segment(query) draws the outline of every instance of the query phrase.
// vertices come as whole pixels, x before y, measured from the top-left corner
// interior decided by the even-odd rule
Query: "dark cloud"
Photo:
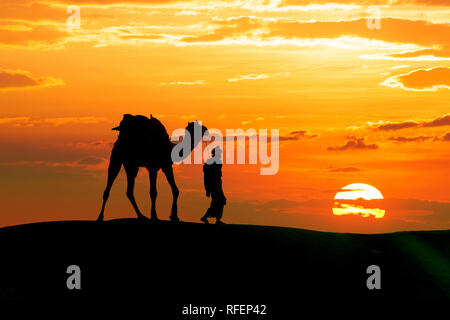
[[[447,114],[432,120],[423,122],[422,125],[424,127],[432,127],[445,126],[450,125],[450,114]]]
[[[399,142],[423,142],[428,140],[432,140],[436,139],[436,137],[430,136],[420,135],[422,136],[418,136],[410,137],[402,136],[390,137],[388,140]]]
[[[364,138],[353,137],[351,136],[347,142],[343,145],[341,146],[336,146],[328,147],[327,150],[330,151],[338,151],[357,150],[375,150],[379,148],[377,144],[368,144],[366,143]]]
[[[446,67],[434,67],[427,69],[422,69],[414,70],[408,73],[404,74],[399,74],[391,77],[387,79],[380,84],[390,87],[395,88],[399,87],[405,90],[420,91],[435,91],[439,89],[450,89],[450,68]]]
[[[434,127],[445,126],[450,125],[450,114],[445,114],[447,115],[440,116],[434,119],[428,120],[417,121],[413,120],[409,120],[398,122],[383,121],[376,124],[369,125],[372,130],[388,131],[393,130],[397,130],[409,128],[422,127]]]
[[[312,139],[317,138],[320,136],[317,134],[309,134],[307,130],[300,130],[296,131],[293,131],[286,135],[280,135],[279,137],[279,141],[293,141],[303,139],[303,138],[308,139]]]
[[[0,88],[14,88],[23,87],[36,86],[39,84],[37,80],[32,78],[28,75],[19,73],[15,73],[10,71],[0,71]]]
[[[408,128],[417,127],[418,125],[418,123],[413,121],[404,121],[406,122],[393,123],[389,123],[381,124],[376,127],[377,130],[396,130]]]
[[[61,80],[49,77],[37,77],[30,74],[29,72],[21,70],[0,70],[0,91],[3,90],[17,89],[33,87],[40,87],[60,85],[64,82]]]
[[[443,141],[450,141],[450,132],[449,132],[445,134],[442,138]]]

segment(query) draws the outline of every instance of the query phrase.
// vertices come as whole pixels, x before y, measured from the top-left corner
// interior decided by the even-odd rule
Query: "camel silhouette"
[[[147,220],[148,218],[142,214],[137,205],[134,195],[134,191],[135,179],[140,167],[144,167],[149,171],[150,185],[151,211],[151,220],[158,220],[156,209],[156,202],[157,192],[156,188],[157,174],[160,168],[163,171],[171,188],[173,199],[171,211],[170,220],[177,223],[179,220],[177,212],[177,201],[179,194],[179,190],[176,185],[172,166],[173,162],[171,157],[172,149],[176,144],[172,142],[163,124],[157,119],[150,115],[150,118],[140,115],[124,114],[123,118],[119,126],[112,129],[120,132],[112,150],[108,170],[107,184],[103,194],[103,203],[97,221],[103,221],[105,207],[114,181],[123,165],[127,178],[127,189],[126,194],[132,205],[139,219]],[[190,135],[190,153],[194,148],[202,139],[203,135],[208,129],[196,122],[189,122],[185,129]],[[183,150],[179,151],[180,160],[186,158],[190,154],[183,154]],[[201,132],[201,135],[195,134],[193,132]]]

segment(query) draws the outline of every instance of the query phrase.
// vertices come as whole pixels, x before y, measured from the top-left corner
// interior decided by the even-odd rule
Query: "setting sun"
[[[332,210],[334,215],[347,215],[351,214],[356,215],[360,215],[365,218],[372,216],[376,218],[382,218],[385,214],[385,209],[373,208],[380,203],[373,201],[383,199],[381,192],[375,188],[369,185],[360,183],[355,183],[346,186],[341,189],[344,190],[337,193],[334,198],[336,200],[348,200],[343,202],[334,201],[335,206]]]
[[[381,192],[375,188],[369,185],[360,183],[356,183],[345,186],[341,189],[347,191],[342,191],[337,193],[334,199],[346,199],[355,200],[361,198],[365,200],[379,199],[383,199]]]

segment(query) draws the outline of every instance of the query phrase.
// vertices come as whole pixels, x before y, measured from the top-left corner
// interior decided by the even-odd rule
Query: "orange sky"
[[[117,125],[124,113],[154,115],[164,122],[169,132],[186,126],[187,121],[200,120],[209,128],[280,129],[280,172],[272,176],[260,176],[258,165],[224,165],[223,184],[228,201],[223,220],[232,223],[268,224],[341,232],[388,232],[400,230],[450,229],[450,108],[450,4],[445,0],[291,0],[266,1],[84,0],[1,0],[0,7],[0,193],[1,207],[0,226],[39,221],[70,219],[93,219],[97,216],[105,183],[107,161],[116,133],[110,129]],[[386,213],[382,219],[332,215],[333,197],[345,185],[359,182],[374,186],[383,193]],[[176,179],[182,193],[179,204],[181,219],[196,222],[209,205],[203,191],[201,166],[175,166]],[[124,173],[113,187],[105,218],[135,217],[125,195]],[[168,218],[171,198],[164,177],[159,177],[158,213],[163,218]],[[149,214],[148,178],[142,170],[136,189],[136,196],[145,213]],[[74,4],[80,6],[80,24],[77,28],[67,11]],[[380,29],[369,28],[367,22],[379,16]]]

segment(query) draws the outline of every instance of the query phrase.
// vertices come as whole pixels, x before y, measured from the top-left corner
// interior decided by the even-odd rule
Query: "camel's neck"
[[[184,134],[183,139],[181,142],[171,142],[171,149],[172,149],[180,144],[180,143],[183,144],[182,148],[180,149],[177,146],[177,150],[180,150],[180,155],[182,161],[183,160],[189,156],[190,154],[195,148],[202,140],[202,138],[201,133],[196,135],[192,132],[186,130],[185,132],[190,134],[188,135]]]

